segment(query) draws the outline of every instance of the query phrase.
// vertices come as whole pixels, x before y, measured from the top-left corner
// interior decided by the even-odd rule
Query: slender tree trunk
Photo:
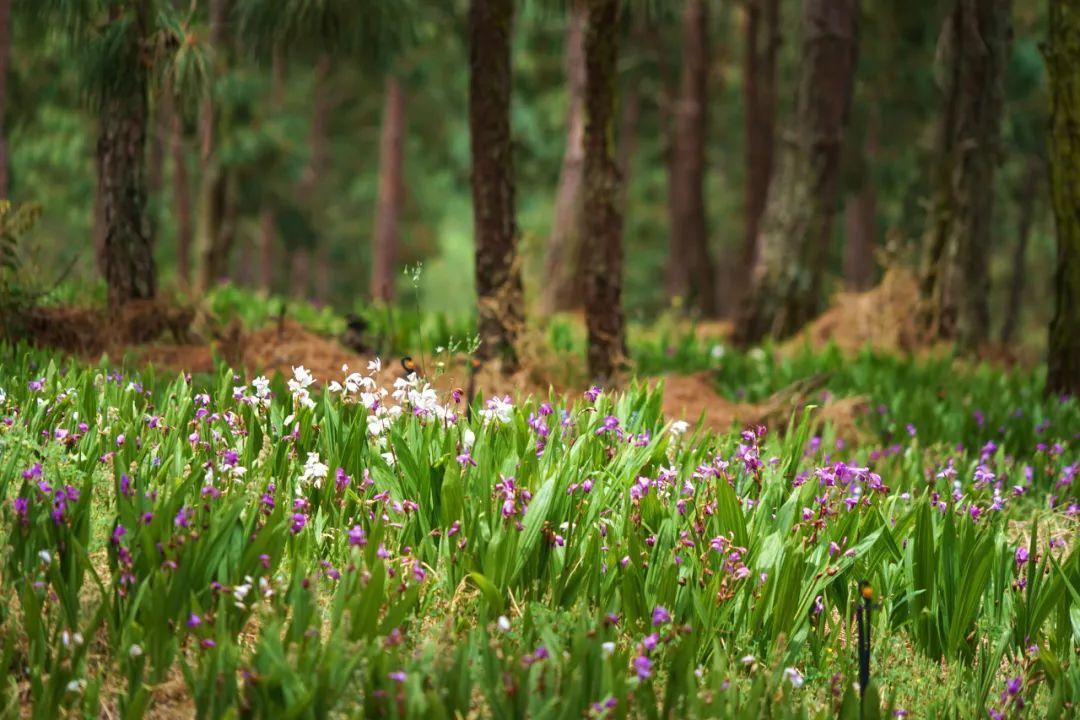
[[[631,82],[626,87],[620,102],[621,106],[619,122],[617,154],[617,166],[621,180],[620,185],[619,209],[625,225],[629,214],[628,196],[632,175],[634,159],[637,150],[641,109],[641,94],[636,83]]]
[[[273,289],[278,250],[277,243],[277,224],[274,193],[264,193],[260,203],[258,250],[260,259],[258,284],[263,291],[269,294]],[[285,66],[281,48],[275,48],[273,52],[271,76],[271,91],[269,103],[270,112],[279,111],[283,102],[285,73]]]
[[[292,297],[298,300],[306,300],[310,297],[311,275],[311,251],[305,247],[297,247],[292,253],[292,260],[291,293]]]
[[[317,305],[322,306],[327,305],[331,297],[332,281],[333,275],[329,250],[326,243],[322,243],[317,250],[315,260],[315,278],[314,299]]]
[[[662,90],[659,102],[660,123],[665,139],[663,156],[667,180],[668,248],[665,276],[666,299],[671,306],[684,306],[690,291],[690,265],[686,260],[688,253],[684,235],[678,231],[681,202],[679,195],[680,189],[676,140],[678,132],[677,121],[679,97],[676,77],[672,70],[668,52],[658,27],[653,26],[649,31],[649,38],[657,64]]]
[[[1049,73],[1052,103],[1049,144],[1051,198],[1055,216],[1057,237],[1057,269],[1055,277],[1055,311],[1049,330],[1047,391],[1080,398],[1080,6],[1073,0],[1049,0],[1049,39],[1046,56]]]
[[[1033,156],[1029,161],[1028,170],[1018,194],[1019,215],[1016,234],[1017,242],[1014,253],[1010,285],[1004,320],[1002,324],[1000,339],[1002,344],[1007,345],[1012,342],[1021,312],[1022,296],[1026,278],[1026,254],[1034,218],[1038,193],[1045,168],[1041,159]]]
[[[329,167],[329,153],[328,130],[331,108],[327,87],[331,69],[333,65],[331,56],[327,53],[322,53],[316,63],[313,97],[313,112],[309,139],[310,153],[309,162],[301,182],[300,194],[308,204],[312,201],[320,180]]]
[[[277,249],[276,247],[277,227],[276,215],[272,204],[264,200],[259,215],[259,237],[258,244],[260,260],[259,265],[259,288],[270,294],[273,290],[275,273]]]
[[[384,105],[380,143],[378,196],[375,221],[371,286],[373,298],[388,303],[394,301],[395,291],[396,268],[400,235],[400,217],[403,205],[404,183],[403,173],[405,121],[405,96],[399,79],[389,74],[385,80]]]
[[[780,169],[771,185],[760,234],[760,250],[754,270],[754,285],[736,327],[736,339],[744,343],[757,342],[769,334],[778,339],[790,335],[817,314],[839,192],[841,146],[849,113],[857,55],[858,0],[806,0],[804,4],[805,37],[801,61],[801,76],[791,140],[784,152]]]
[[[180,285],[186,290],[191,286],[191,267],[190,262],[193,232],[191,199],[187,166],[185,137],[182,116],[178,113],[173,113],[171,119],[171,132],[170,143],[173,166],[173,178],[177,234],[176,242],[177,256],[177,272]]]
[[[10,196],[9,159],[5,121],[7,104],[7,81],[9,72],[11,37],[11,0],[0,0],[0,197],[5,199]]]
[[[995,170],[1000,158],[999,133],[1003,104],[1003,79],[1011,30],[1011,0],[957,0],[940,40],[947,74],[944,88],[946,101],[941,122],[936,183],[928,225],[921,289],[925,303],[923,320],[931,337],[959,341],[964,348],[972,349],[987,340],[989,329],[989,278],[986,259],[990,253]]]
[[[100,193],[105,230],[104,247],[104,268],[110,306],[115,308],[131,300],[153,298],[156,291],[156,273],[146,212],[145,146],[148,122],[147,97],[148,71],[140,55],[141,38],[146,37],[150,20],[150,10],[146,0],[135,4],[135,20],[125,39],[124,82],[106,84],[100,102],[97,154]],[[110,22],[123,20],[115,12]]]
[[[672,232],[680,237],[680,244],[685,251],[684,256],[668,258],[670,263],[686,264],[692,293],[703,315],[709,317],[717,315],[717,299],[715,275],[708,247],[708,233],[704,196],[708,62],[708,24],[705,0],[687,0],[684,11],[682,40],[682,65],[679,98],[675,108],[673,148],[673,175],[675,211]]]
[[[584,35],[586,12],[584,0],[575,0],[572,4],[569,17],[565,44],[565,66],[568,100],[566,141],[556,196],[552,231],[549,239],[545,281],[541,299],[541,310],[543,314],[574,309],[581,302],[580,281],[581,274],[580,257],[582,229],[582,189],[584,177],[584,126],[585,80]]]
[[[845,211],[844,276],[847,287],[852,290],[860,291],[869,289],[874,282],[877,223],[877,197],[872,171],[876,161],[878,147],[875,121],[871,118],[867,126],[863,157],[861,185],[856,193],[847,200]]]
[[[227,196],[229,183],[226,170],[217,154],[222,112],[210,94],[201,107],[200,128],[202,173],[200,186],[196,246],[197,255],[196,292],[201,296],[227,272],[231,238],[224,230],[230,200]],[[228,42],[227,26],[230,0],[210,0],[210,44],[215,53],[215,78],[223,71]]]
[[[615,162],[614,133],[617,110],[617,83],[619,0],[587,0],[588,10],[585,45],[586,70],[585,181],[585,240],[588,256],[585,275],[585,306],[588,340],[588,367],[590,375],[600,381],[614,380],[627,363],[621,300],[622,265],[623,259],[619,175]]]
[[[486,359],[501,358],[504,372],[514,371],[518,365],[516,344],[522,323],[523,299],[520,262],[516,246],[515,194],[510,117],[511,77],[511,43],[514,9],[513,0],[471,0],[469,14],[470,58],[469,119],[471,144],[473,205],[476,243],[475,258],[475,276],[479,310],[480,357]]]
[[[750,0],[746,5],[746,39],[744,49],[745,186],[744,233],[741,257],[742,265],[746,270],[737,276],[743,279],[734,290],[736,304],[750,289],[751,269],[756,265],[761,217],[765,208],[770,182],[773,177],[778,96],[777,85],[777,59],[781,43],[779,0]]]

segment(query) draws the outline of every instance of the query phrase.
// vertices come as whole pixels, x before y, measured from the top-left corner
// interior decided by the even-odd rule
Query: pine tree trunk
[[[660,124],[665,137],[663,157],[667,179],[668,249],[665,271],[665,295],[669,305],[675,307],[683,307],[690,292],[690,265],[686,260],[688,253],[684,235],[677,231],[682,203],[679,194],[682,189],[678,181],[680,174],[678,167],[679,158],[676,151],[678,94],[677,79],[671,67],[669,51],[657,26],[649,28],[649,37],[652,52],[656,62],[662,90],[659,102]]]
[[[274,194],[264,192],[259,213],[259,230],[258,243],[259,263],[258,286],[268,295],[273,289],[278,250],[277,237],[277,225]],[[279,111],[283,101],[285,78],[285,67],[283,54],[280,48],[275,48],[273,52],[271,71],[271,91],[268,105],[271,112]]]
[[[10,62],[11,30],[11,0],[0,0],[0,198],[5,199],[10,197],[9,157],[5,122],[7,103],[7,84]]]
[[[860,291],[869,289],[874,284],[877,223],[877,197],[872,170],[876,162],[877,152],[877,139],[875,123],[872,117],[867,126],[862,165],[861,185],[856,193],[848,198],[845,209],[844,275],[846,287],[851,290]]]
[[[620,114],[617,141],[617,166],[620,178],[620,194],[618,206],[625,226],[629,214],[628,195],[632,178],[632,173],[638,142],[639,127],[641,114],[641,93],[636,83],[630,83],[626,87],[623,95],[620,99]]]
[[[396,269],[400,232],[400,217],[403,205],[404,185],[403,170],[405,122],[405,99],[400,80],[392,75],[388,75],[385,82],[383,115],[380,142],[379,171],[379,186],[375,221],[371,285],[373,298],[388,303],[394,301],[395,291]]]
[[[311,275],[311,251],[305,247],[297,247],[292,254],[291,294],[294,299],[305,301],[310,297]]]
[[[513,0],[471,0],[469,14],[470,60],[469,106],[475,245],[475,275],[478,304],[480,347],[477,354],[483,359],[501,359],[503,371],[510,372],[518,367],[516,344],[522,323],[523,297],[520,264],[516,246],[515,193],[510,116],[511,80],[511,43],[514,9]]]
[[[329,149],[328,132],[331,109],[329,94],[326,89],[332,66],[332,57],[327,53],[322,53],[316,63],[312,103],[313,111],[309,140],[310,154],[309,162],[301,182],[300,193],[305,202],[311,204],[320,180],[329,167]]]
[[[744,271],[737,275],[743,279],[734,290],[735,305],[750,289],[751,270],[757,262],[760,223],[774,169],[777,105],[777,57],[781,46],[779,0],[749,0],[746,5],[746,39],[744,49],[745,186],[744,231],[741,260]]]
[[[135,20],[128,32],[123,79],[105,85],[100,100],[97,152],[99,188],[105,232],[103,253],[109,305],[116,308],[131,300],[153,298],[156,291],[156,273],[146,211],[145,147],[148,122],[147,96],[149,72],[140,55],[139,45],[148,32],[150,11],[144,0],[135,6]],[[111,21],[117,22],[122,19],[115,15]]]
[[[759,256],[754,269],[753,288],[744,306],[736,330],[736,340],[745,343],[757,342],[768,335],[778,339],[792,334],[817,314],[838,199],[842,140],[849,114],[857,55],[858,0],[806,0],[804,7],[805,36],[801,61],[801,76],[791,137],[771,186],[761,227]]]
[[[277,225],[275,212],[272,205],[264,200],[259,216],[259,235],[258,246],[260,259],[259,268],[259,287],[268,294],[272,292],[274,288],[277,248]]]
[[[995,173],[1000,153],[999,135],[1003,104],[1003,77],[1007,62],[1011,17],[1011,0],[957,0],[943,32],[940,44],[946,64],[945,103],[941,121],[935,186],[924,245],[925,253],[921,285],[925,305],[923,321],[931,337],[959,341],[961,346],[971,350],[987,340],[989,329],[989,278],[986,258],[990,255]]]
[[[708,234],[704,196],[708,62],[708,30],[705,0],[687,0],[684,10],[682,40],[682,66],[679,96],[674,113],[673,164],[674,212],[672,232],[680,238],[679,244],[685,253],[682,257],[671,257],[668,262],[685,264],[692,295],[703,315],[709,317],[717,315],[717,299],[715,275],[708,247]]]
[[[1047,391],[1080,398],[1080,5],[1074,0],[1049,0],[1049,40],[1046,54],[1052,101],[1049,144],[1051,198],[1055,216],[1057,237],[1057,269],[1055,277],[1055,311],[1049,330]]]
[[[586,71],[585,177],[584,224],[587,258],[585,274],[585,306],[588,341],[588,369],[591,376],[600,381],[613,381],[627,363],[621,302],[622,252],[619,174],[615,162],[614,133],[617,108],[617,81],[619,0],[587,0],[588,10],[585,45]]]
[[[231,238],[222,230],[226,222],[229,182],[226,171],[217,155],[221,120],[221,109],[215,104],[212,94],[203,102],[200,119],[201,157],[202,168],[196,236],[197,266],[195,291],[201,296],[227,273]],[[215,78],[223,71],[228,42],[227,26],[230,0],[210,0],[210,44],[215,54]]]
[[[1019,215],[1016,232],[1017,242],[1013,257],[1012,272],[1004,318],[1001,329],[1000,341],[1004,345],[1008,345],[1012,342],[1021,312],[1022,298],[1026,277],[1026,255],[1033,223],[1038,192],[1045,171],[1042,160],[1034,156],[1029,162],[1028,169],[1018,193]]]
[[[191,269],[190,262],[193,233],[191,199],[188,174],[183,121],[179,113],[173,113],[171,120],[171,132],[170,143],[173,166],[173,178],[177,233],[176,241],[178,278],[181,285],[185,290],[191,287]]]
[[[545,281],[541,298],[541,310],[543,314],[572,310],[581,303],[581,269],[580,264],[582,229],[582,189],[584,177],[584,151],[583,147],[585,87],[584,34],[586,15],[585,0],[574,0],[570,10],[565,45],[565,64],[568,104],[566,124],[566,141],[556,196],[552,229],[548,244]]]

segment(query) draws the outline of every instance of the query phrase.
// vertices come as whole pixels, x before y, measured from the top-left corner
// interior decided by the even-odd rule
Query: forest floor
[[[354,353],[335,338],[315,333],[287,316],[258,328],[245,328],[237,318],[226,323],[194,310],[159,300],[132,304],[116,317],[100,309],[65,306],[42,308],[29,315],[25,335],[32,344],[61,350],[92,363],[107,355],[168,373],[213,373],[216,358],[253,373],[292,375],[292,367],[304,366],[321,382],[344,377],[344,369],[363,370],[374,355]],[[828,309],[799,334],[772,349],[777,356],[792,356],[808,348],[818,352],[832,346],[851,356],[866,349],[906,356],[924,356],[947,351],[922,341],[918,326],[918,289],[915,277],[903,269],[890,270],[879,285],[865,292],[839,292]],[[677,371],[637,378],[651,385],[664,381],[664,414],[692,421],[702,418],[707,428],[724,431],[735,425],[782,424],[795,411],[811,402],[821,406],[820,417],[850,438],[857,433],[855,419],[868,408],[864,397],[833,397],[822,391],[820,378],[805,378],[758,402],[739,402],[719,393],[713,370],[693,372]],[[566,398],[579,395],[585,388],[583,373],[565,373],[565,360],[543,347],[526,357],[523,369],[510,376],[489,368],[480,368],[475,379],[476,391],[486,396],[523,393]],[[463,358],[441,363],[425,376],[437,391],[445,392],[468,385],[469,368]],[[723,342],[731,332],[730,321],[693,321],[689,327],[698,339]],[[998,347],[986,347],[980,357],[1003,366],[1031,363]],[[397,361],[384,362],[383,381],[389,385],[401,371]]]

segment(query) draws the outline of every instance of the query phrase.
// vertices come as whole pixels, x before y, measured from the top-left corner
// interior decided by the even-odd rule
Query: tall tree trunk
[[[227,172],[217,155],[221,120],[221,110],[210,93],[201,107],[200,126],[202,175],[199,196],[198,221],[196,236],[197,268],[195,292],[202,295],[227,272],[231,237],[223,230],[229,205]],[[226,0],[210,0],[210,44],[215,53],[214,76],[218,78],[223,70],[228,41],[227,26],[230,1]]]
[[[147,98],[148,70],[141,57],[140,46],[149,29],[150,11],[146,0],[134,5],[135,19],[124,40],[125,46],[123,80],[106,84],[100,97],[99,136],[97,146],[98,178],[105,232],[104,245],[104,268],[110,306],[115,308],[131,300],[153,298],[156,291],[156,273],[146,213],[145,147],[148,122]],[[119,12],[114,12],[110,22],[122,22]]]
[[[193,233],[191,199],[187,166],[186,147],[183,120],[180,113],[173,112],[171,119],[171,132],[170,143],[173,166],[173,178],[177,234],[176,241],[178,278],[182,288],[189,289],[191,282],[191,270],[190,261]]]
[[[620,178],[620,192],[618,206],[625,226],[629,214],[628,195],[632,177],[634,159],[637,150],[641,109],[641,93],[636,83],[632,82],[626,86],[620,101],[621,105],[617,141],[617,166]]]
[[[584,128],[585,80],[584,35],[586,12],[584,0],[574,0],[570,10],[565,45],[565,64],[568,104],[566,123],[566,141],[555,202],[553,225],[548,244],[545,281],[541,299],[542,314],[571,310],[580,304],[580,256],[582,229],[582,190],[584,175]]]
[[[867,124],[862,163],[861,184],[857,192],[847,200],[845,211],[844,276],[847,289],[859,291],[870,289],[874,281],[877,222],[877,197],[872,170],[876,162],[878,146],[876,124],[872,117]]]
[[[945,62],[945,106],[942,113],[934,194],[924,244],[925,253],[921,287],[924,303],[923,321],[931,337],[957,341],[969,350],[987,340],[989,329],[989,279],[987,264],[991,241],[995,170],[1000,158],[999,133],[1003,104],[1003,79],[1011,30],[1011,0],[957,0],[943,31],[940,45]]]
[[[308,164],[301,181],[300,193],[305,202],[311,204],[320,180],[329,167],[329,146],[328,131],[331,109],[330,99],[327,87],[330,74],[333,65],[331,55],[323,52],[317,61],[314,78],[312,120],[309,139],[310,155]]]
[[[471,0],[469,14],[470,59],[469,114],[472,166],[472,182],[475,235],[475,276],[479,310],[480,358],[501,359],[504,372],[514,371],[518,365],[516,344],[522,323],[523,299],[520,262],[516,246],[515,192],[510,117],[511,78],[511,43],[514,9],[513,0]]]
[[[258,247],[260,259],[259,264],[259,278],[258,282],[260,289],[267,293],[273,292],[275,273],[277,249],[276,245],[277,233],[277,223],[275,210],[272,204],[264,200],[259,215],[259,232]]]
[[[0,0],[0,197],[5,199],[10,196],[9,159],[5,121],[7,104],[7,83],[10,61],[11,31],[11,0]]]
[[[781,43],[779,0],[749,0],[746,5],[746,38],[744,48],[745,191],[744,220],[744,235],[740,262],[745,270],[736,276],[743,279],[737,288],[733,288],[735,304],[750,290],[751,271],[757,260],[761,216],[764,212],[770,183],[773,176],[778,98],[777,81],[777,59]]]
[[[1021,312],[1022,296],[1026,278],[1026,254],[1034,218],[1038,193],[1045,168],[1041,159],[1033,156],[1029,161],[1028,168],[1018,193],[1019,216],[1016,233],[1017,241],[1014,253],[1009,291],[1000,338],[1002,344],[1007,345],[1012,342]]]
[[[585,306],[588,342],[588,369],[591,376],[600,381],[613,380],[626,364],[626,351],[621,300],[622,265],[622,223],[620,207],[619,173],[615,163],[614,133],[617,110],[617,81],[619,0],[587,0],[588,8],[585,45],[586,71],[585,177],[584,225],[587,254],[585,277]]]
[[[258,282],[260,289],[269,294],[273,290],[275,270],[277,266],[277,255],[279,250],[277,242],[277,224],[274,193],[264,193],[260,203],[259,220],[258,253],[260,257]],[[285,75],[285,67],[282,49],[275,47],[273,51],[271,75],[271,91],[269,105],[270,112],[279,111],[283,102]]]
[[[674,220],[671,232],[680,237],[680,245],[686,251],[683,256],[669,258],[669,262],[686,265],[692,294],[704,316],[716,316],[717,302],[715,275],[708,248],[708,233],[704,196],[708,62],[708,24],[705,0],[687,0],[684,11],[682,35],[682,64],[679,97],[675,107],[673,148]]]
[[[291,278],[291,294],[293,298],[303,301],[309,298],[311,282],[311,250],[305,247],[296,247],[292,253]]]
[[[1055,216],[1057,237],[1057,269],[1055,277],[1055,311],[1049,330],[1047,391],[1080,397],[1080,6],[1073,0],[1049,0],[1049,39],[1046,56],[1049,73],[1052,102],[1049,144],[1051,198]]]
[[[662,90],[659,102],[660,122],[665,138],[663,156],[667,181],[668,245],[667,260],[665,270],[665,294],[669,305],[683,306],[690,292],[690,266],[686,259],[688,253],[684,235],[678,231],[681,202],[679,198],[680,186],[678,180],[679,174],[677,166],[676,140],[678,129],[676,124],[679,99],[677,80],[670,63],[668,50],[658,27],[654,26],[649,29],[651,49],[656,60]]]
[[[318,306],[326,306],[330,300],[332,287],[332,279],[333,275],[329,250],[325,242],[317,248],[315,259],[315,277],[314,300]]]
[[[394,301],[397,259],[400,234],[400,218],[403,204],[404,186],[403,172],[405,121],[405,97],[399,78],[389,74],[385,80],[384,103],[380,143],[378,196],[375,220],[371,288],[372,298],[388,303]]]
[[[780,338],[790,335],[817,314],[839,192],[840,159],[843,136],[849,113],[857,55],[858,0],[805,0],[804,7],[805,38],[802,51],[801,74],[792,135],[777,175],[771,185],[762,224],[760,250],[754,270],[754,285],[736,327],[736,339],[744,343],[757,342],[767,335]]]

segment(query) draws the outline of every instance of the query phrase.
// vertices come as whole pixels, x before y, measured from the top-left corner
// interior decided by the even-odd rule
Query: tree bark
[[[517,341],[522,323],[523,297],[520,262],[516,246],[517,236],[510,114],[511,80],[511,43],[514,9],[513,0],[471,0],[469,14],[470,59],[469,114],[472,166],[472,184],[475,236],[475,275],[478,303],[480,346],[478,353],[483,360],[501,359],[503,371],[510,372],[518,368]]]
[[[291,281],[291,294],[294,299],[305,301],[310,297],[311,273],[311,251],[305,247],[298,247],[292,252]]]
[[[171,119],[171,131],[170,144],[173,166],[173,178],[177,234],[176,242],[177,256],[177,273],[180,284],[186,290],[191,286],[191,271],[190,260],[193,234],[191,200],[188,174],[183,121],[180,113],[173,113]]]
[[[617,108],[617,81],[619,0],[588,0],[588,10],[585,45],[586,77],[585,172],[584,224],[587,259],[585,266],[585,306],[588,342],[588,369],[591,376],[602,382],[614,380],[626,365],[626,350],[621,302],[622,262],[622,221],[620,207],[619,173],[615,163],[614,133]]]
[[[553,225],[548,245],[545,283],[541,298],[541,310],[543,314],[572,310],[580,304],[582,217],[582,189],[584,177],[584,128],[585,80],[584,35],[586,16],[585,0],[574,0],[570,10],[565,45],[565,64],[568,104],[566,123],[566,142],[555,201]]]
[[[1055,278],[1055,311],[1049,330],[1047,391],[1080,398],[1080,8],[1074,0],[1049,0],[1049,40],[1046,52],[1052,102],[1049,144],[1051,198],[1055,217],[1057,237],[1057,268]]]
[[[272,292],[274,283],[277,249],[276,245],[277,231],[276,213],[272,205],[264,200],[259,216],[259,238],[258,245],[260,258],[259,271],[259,287],[268,294]]]
[[[11,32],[11,0],[0,0],[0,198],[6,199],[10,197],[9,157],[5,122],[7,103],[7,84],[10,62]]]
[[[705,317],[717,315],[717,297],[715,275],[708,247],[708,232],[704,197],[708,63],[709,58],[707,15],[705,0],[687,0],[684,11],[682,34],[682,64],[679,96],[675,107],[673,149],[674,217],[671,232],[680,237],[679,245],[685,252],[684,256],[668,258],[670,263],[686,264],[692,297]]]
[[[791,138],[784,151],[779,172],[771,184],[761,229],[759,255],[754,269],[753,288],[740,314],[735,337],[742,343],[754,343],[769,335],[777,339],[790,335],[818,313],[839,190],[841,147],[849,113],[857,55],[858,0],[806,0],[804,7],[805,38],[801,58],[801,75]]]
[[[620,114],[617,141],[617,166],[620,178],[620,193],[618,206],[625,226],[629,212],[628,196],[632,175],[634,160],[637,150],[641,109],[641,93],[636,84],[631,82],[626,88],[620,100]]]
[[[876,162],[878,146],[876,123],[871,117],[867,125],[862,162],[861,181],[858,191],[846,201],[845,216],[844,277],[848,290],[863,291],[868,289],[874,284],[877,223],[877,197],[872,170]]]
[[[931,338],[958,341],[965,349],[973,349],[987,340],[989,329],[989,279],[987,261],[990,252],[995,171],[1000,156],[999,137],[1003,103],[1003,79],[1011,31],[1011,0],[957,0],[942,34],[940,48],[945,59],[945,104],[941,119],[935,187],[924,245],[925,252],[921,286],[924,303],[923,322]]]
[[[1000,342],[1005,345],[1011,344],[1021,312],[1022,296],[1026,278],[1026,254],[1032,228],[1041,180],[1045,171],[1042,160],[1033,156],[1029,161],[1028,168],[1017,196],[1019,212],[1016,234],[1017,240],[1013,258],[1012,271],[1004,318],[1001,329]]]
[[[264,193],[260,203],[258,251],[260,257],[258,282],[260,289],[269,294],[273,289],[278,250],[277,243],[277,224],[274,193]],[[276,47],[273,52],[271,74],[271,93],[268,105],[271,112],[279,111],[283,102],[285,75],[285,67],[282,50]]]
[[[104,245],[104,267],[110,307],[116,308],[132,300],[153,298],[156,291],[156,273],[146,212],[145,146],[148,122],[147,96],[148,84],[148,69],[141,57],[140,47],[149,30],[150,12],[147,1],[134,5],[135,19],[125,39],[125,61],[128,66],[114,81],[105,84],[100,98],[99,135],[97,146],[98,178],[105,232]],[[120,15],[115,13],[110,22],[122,22]]]
[[[375,221],[371,285],[373,299],[389,303],[394,300],[395,292],[396,268],[400,235],[400,216],[402,211],[404,191],[403,171],[405,122],[405,98],[400,80],[392,75],[388,75],[385,82],[384,103],[380,143],[378,196]]]
[[[227,273],[229,254],[231,250],[231,237],[224,227],[227,221],[228,205],[230,200],[227,196],[229,183],[226,170],[217,156],[222,110],[215,104],[212,91],[201,106],[200,127],[202,174],[199,196],[198,223],[196,235],[197,269],[195,290],[200,296]],[[210,0],[210,44],[215,53],[214,72],[215,79],[223,71],[228,42],[227,26],[230,0]]]
[[[746,5],[746,39],[744,49],[745,188],[744,213],[744,233],[741,257],[744,272],[737,274],[744,279],[734,291],[736,305],[750,289],[751,269],[756,265],[760,225],[774,169],[777,105],[777,59],[781,43],[779,0],[749,0]]]

